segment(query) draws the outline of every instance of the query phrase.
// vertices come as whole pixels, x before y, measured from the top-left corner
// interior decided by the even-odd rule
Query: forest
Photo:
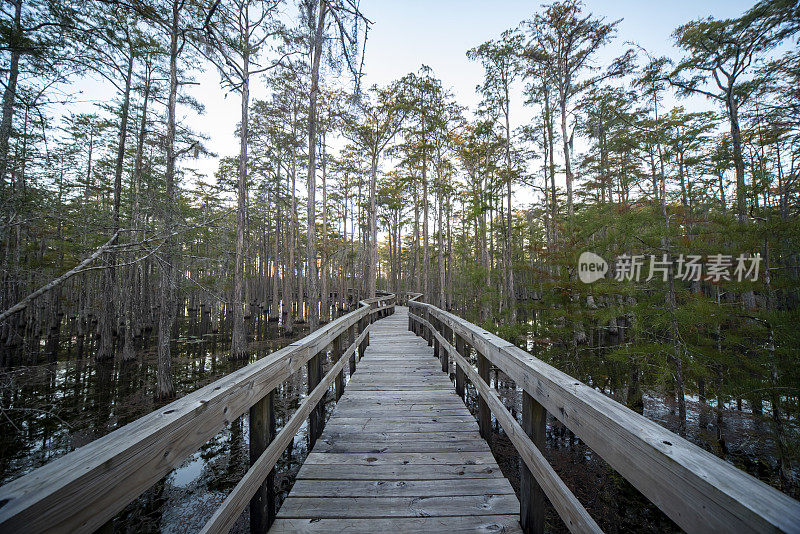
[[[729,19],[708,15],[670,29],[676,56],[662,57],[631,41],[588,0],[562,0],[531,8],[529,17],[497,35],[478,35],[465,57],[482,69],[477,106],[467,107],[425,63],[381,86],[362,83],[370,37],[382,27],[357,0],[2,0],[0,11],[2,102],[0,142],[0,483],[6,483],[316,329],[383,291],[423,293],[422,300],[472,321],[786,493],[800,498],[800,9],[792,0],[762,0]],[[205,103],[194,95],[200,74],[210,72],[239,109],[234,132],[211,132],[203,121]],[[136,521],[143,521],[169,498],[141,496]],[[236,424],[208,450],[235,454]],[[553,422],[547,438],[574,449],[575,437]],[[221,154],[213,141],[217,135],[237,138],[238,151]],[[213,173],[198,172],[198,160],[219,161]],[[564,474],[568,484],[589,488],[594,482]],[[647,515],[652,532],[670,529]],[[578,459],[561,455],[563,474]],[[589,281],[588,257],[601,273]],[[211,453],[197,461],[209,469]]]

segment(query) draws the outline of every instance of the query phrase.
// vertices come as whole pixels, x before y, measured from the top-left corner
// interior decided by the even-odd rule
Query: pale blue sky
[[[373,23],[367,42],[364,85],[385,84],[419,68],[423,63],[430,66],[446,87],[452,90],[460,104],[475,109],[480,99],[474,91],[483,78],[482,66],[466,59],[466,51],[488,40],[497,38],[504,30],[516,27],[523,20],[531,18],[540,6],[538,2],[515,0],[488,2],[473,0],[361,0],[362,11]],[[626,41],[637,42],[655,55],[680,56],[672,44],[671,34],[676,27],[690,20],[711,15],[717,18],[738,16],[753,4],[756,0],[704,1],[677,0],[670,3],[628,0],[585,0],[586,9],[610,21],[622,19],[616,39],[598,55],[598,62],[603,65],[624,51]],[[179,109],[178,118],[196,130],[210,136],[208,147],[221,156],[234,156],[239,149],[235,133],[240,111],[238,94],[225,94],[220,87],[218,73],[209,65],[204,72],[195,73],[198,85],[188,86],[188,91],[206,106],[206,113],[201,117],[185,109]],[[70,112],[93,112],[91,100],[107,100],[113,91],[101,81],[85,80],[74,86],[85,90],[80,98],[85,103],[69,105]],[[512,126],[519,126],[529,120],[532,110],[522,104],[521,85],[512,97]],[[185,168],[191,167],[212,179],[218,165],[218,158],[202,158],[198,160],[183,159],[180,164]],[[257,78],[251,85],[251,98],[266,98],[266,92]],[[680,101],[690,109],[707,108],[712,104],[699,99],[690,102]],[[518,191],[518,201],[525,202],[531,200],[530,192]],[[285,9],[290,14],[296,9],[290,2]],[[334,81],[331,73],[324,73],[329,83]],[[678,101],[665,101],[669,107]]]
[[[480,65],[466,58],[466,50],[499,36],[503,30],[515,27],[523,20],[531,18],[540,6],[538,2],[515,0],[488,2],[473,0],[383,0],[365,1],[361,3],[362,11],[374,22],[367,41],[364,85],[385,84],[419,68],[422,63],[429,65],[448,88],[452,89],[460,103],[474,109],[479,101],[474,89],[481,81],[483,73]],[[610,21],[622,19],[616,39],[600,53],[597,61],[604,63],[623,52],[627,41],[637,42],[655,55],[680,56],[672,44],[671,34],[676,27],[690,20],[711,15],[718,18],[739,16],[755,1],[701,1],[680,0],[671,2],[587,0],[587,10]],[[224,96],[217,86],[218,76],[211,70],[199,76],[202,85],[192,91],[207,107],[206,115],[196,122],[199,128],[212,135],[211,147],[221,155],[234,155],[239,145],[233,134],[238,115],[237,95]],[[515,127],[527,121],[531,111],[522,105],[522,95],[518,92],[512,110]],[[199,170],[212,173],[217,163],[213,160],[184,163],[196,164]],[[687,102],[689,108],[710,105],[704,101]],[[252,94],[256,98],[264,94],[256,86]]]
[[[379,0],[374,2],[362,2],[363,11],[375,23],[367,44],[366,69],[368,81],[384,83],[418,67],[422,63],[430,65],[447,86],[452,86],[464,103],[478,103],[473,88],[482,79],[481,66],[466,59],[466,50],[499,36],[503,30],[515,27],[523,20],[532,18],[540,4],[532,1],[512,0],[489,2],[472,0],[448,1],[405,0],[401,1]],[[624,41],[635,41],[656,55],[678,55],[672,45],[671,34],[676,27],[690,20],[711,15],[721,18],[739,15],[754,3],[747,1],[674,1],[670,2],[586,0],[587,10],[610,21],[621,19],[617,39],[602,52],[600,58],[611,59],[623,51]]]

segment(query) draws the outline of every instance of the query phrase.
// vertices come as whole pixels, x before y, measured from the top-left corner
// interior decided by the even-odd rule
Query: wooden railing
[[[480,431],[485,439],[490,435],[492,413],[514,445],[522,461],[520,506],[520,522],[525,532],[542,532],[544,524],[543,502],[546,495],[571,532],[600,532],[600,528],[544,458],[546,413],[550,412],[686,532],[800,532],[800,503],[611,399],[602,393],[545,363],[510,343],[467,321],[431,305],[412,301],[410,305],[409,329],[428,340],[445,371],[449,369],[449,357],[456,363],[455,389],[464,398],[466,377],[471,381],[479,395],[478,418]],[[489,386],[489,375],[492,364],[510,377],[523,391],[521,426],[504,406],[495,389]],[[477,356],[477,370],[467,359],[467,344],[473,348]]]
[[[409,302],[415,302],[419,300],[423,295],[422,293],[410,292],[397,292],[396,297],[397,303],[407,306]]]
[[[321,434],[324,421],[322,400],[333,382],[337,401],[343,392],[345,364],[352,375],[369,342],[369,331],[372,321],[394,312],[395,295],[390,294],[360,302],[360,307],[287,346],[149,414],[28,474],[0,487],[0,532],[18,533],[69,532],[92,532],[104,525],[128,504],[172,470],[232,421],[249,411],[251,466],[204,528],[202,532],[226,532],[249,503],[251,527],[255,531],[265,531],[274,518],[274,464],[308,417],[311,446]],[[304,365],[308,367],[308,395],[279,433],[275,436],[274,389]],[[333,365],[326,375],[322,377],[322,360],[330,345]]]

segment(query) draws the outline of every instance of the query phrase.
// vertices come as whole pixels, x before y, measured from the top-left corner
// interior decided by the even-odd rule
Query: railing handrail
[[[394,294],[375,298],[373,303],[366,304],[273,353],[217,380],[94,441],[0,487],[0,532],[47,532],[52,531],[93,532],[115,516],[118,512],[173,469],[221,430],[225,424],[238,418],[277,386],[362,320],[366,321],[350,347],[343,352],[341,360],[353,353],[359,342],[367,337],[371,318],[393,306]],[[382,306],[371,306],[383,302],[390,302]]]
[[[397,298],[402,301],[407,303],[416,301],[423,296],[423,293],[406,291],[397,293]]]
[[[452,336],[458,336],[507,375],[530,396],[574,433],[682,528],[689,532],[763,532],[772,531],[795,532],[800,531],[800,503],[790,497],[615,401],[601,392],[556,369],[505,340],[463,319],[429,304],[410,301],[409,308],[420,311],[420,315],[410,314],[410,318],[430,329],[437,345],[455,357],[457,363],[466,364],[466,360],[459,361],[459,353],[431,323],[437,323]],[[477,388],[483,396],[488,392]],[[550,480],[539,480],[545,485]]]
[[[375,297],[360,300],[358,304],[362,306],[369,305],[378,304],[387,301],[391,302],[396,298],[395,294],[391,293],[387,293],[389,294],[379,295]]]

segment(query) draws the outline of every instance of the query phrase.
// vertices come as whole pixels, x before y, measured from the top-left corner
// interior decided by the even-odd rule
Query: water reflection
[[[42,365],[18,367],[0,371],[0,394],[2,413],[0,441],[0,485],[13,480],[156,409],[160,405],[153,401],[157,364],[155,350],[141,351],[135,361],[99,363],[86,359],[59,361]],[[249,463],[248,418],[246,414],[229,424],[177,467],[118,514],[113,523],[115,532],[189,532],[199,530],[245,473]],[[176,392],[179,398],[249,363],[245,361],[229,362],[223,352],[230,340],[222,334],[188,335],[200,330],[186,321],[181,327],[183,334],[173,347],[173,369]],[[275,481],[277,505],[285,498],[308,451],[306,429],[304,424],[277,464]],[[276,389],[276,427],[279,432],[306,395],[306,371],[304,367]],[[308,331],[304,324],[296,324],[293,336],[283,336],[276,323],[263,321],[257,330],[259,339],[251,344],[251,363],[306,335]],[[248,532],[249,528],[246,510],[231,532]],[[326,396],[326,415],[331,415],[333,394]],[[324,366],[326,373],[331,364],[326,358]]]
[[[548,414],[544,455],[561,478],[605,532],[681,532],[681,529],[558,420]],[[687,439],[767,483],[778,486],[778,470],[774,441],[767,425],[752,413],[744,411],[732,401],[724,407],[724,424],[728,447],[724,450],[715,447],[716,431],[710,411],[716,407],[712,400],[701,401],[699,397],[687,395]],[[580,348],[537,337],[532,324],[531,334],[516,341],[519,347],[620,402],[625,402],[628,376],[616,362],[606,360],[603,356],[612,343],[590,345]],[[644,416],[674,432],[678,427],[677,405],[673,394],[662,385],[642,384],[645,391],[642,395],[641,410]],[[488,442],[503,473],[510,481],[519,497],[519,458],[513,445],[493,416],[492,435]],[[490,373],[490,383],[497,391],[506,407],[521,424],[522,391],[509,376],[493,367]],[[548,532],[568,532],[555,510],[548,503],[546,526]],[[478,413],[478,393],[468,380],[465,389],[465,403],[475,417]],[[474,350],[470,350],[467,358],[477,370],[477,359]],[[450,360],[450,377],[455,384],[455,366]],[[795,476],[800,475],[800,469],[795,469]],[[597,334],[589,330],[589,336]]]
[[[0,483],[8,482],[158,408],[153,399],[156,371],[155,352],[143,351],[134,362],[98,364],[85,358],[0,370],[0,430]],[[248,419],[246,415],[232,422],[118,514],[113,529],[118,532],[193,532],[201,528],[244,474],[248,464]],[[545,457],[604,530],[611,532],[629,531],[660,532],[678,531],[675,525],[569,430],[552,417],[547,418]],[[627,376],[616,361],[605,361],[603,344],[578,348],[531,335],[518,340],[523,349],[616,399],[624,402]],[[176,392],[181,397],[248,363],[228,361],[223,352],[230,340],[222,334],[189,335],[193,326],[185,323],[173,353]],[[725,419],[728,450],[716,452],[729,462],[771,484],[777,476],[774,448],[767,425],[733,404],[726,406]],[[308,452],[307,429],[305,423],[277,463],[275,480],[277,507],[285,499]],[[307,395],[305,366],[275,390],[276,426],[279,432]],[[641,408],[645,416],[674,431],[678,426],[674,397],[662,387],[645,384]],[[687,398],[688,440],[713,451],[714,420],[705,413],[713,408],[713,402],[691,397]],[[493,434],[489,442],[503,472],[519,492],[519,459],[510,441],[493,418]],[[253,362],[307,334],[300,324],[292,337],[282,337],[277,324],[264,322],[257,330],[260,340],[251,344]],[[494,368],[489,379],[512,414],[520,420],[522,392],[509,377]],[[567,531],[551,507],[547,514],[548,529],[554,532]],[[468,382],[465,402],[474,415],[477,411],[477,392]],[[248,532],[247,510],[234,526],[232,532]],[[333,410],[332,393],[325,400],[326,420]],[[331,361],[324,359],[324,373],[330,369]],[[474,351],[468,357],[476,366]],[[588,339],[597,337],[590,329]]]

